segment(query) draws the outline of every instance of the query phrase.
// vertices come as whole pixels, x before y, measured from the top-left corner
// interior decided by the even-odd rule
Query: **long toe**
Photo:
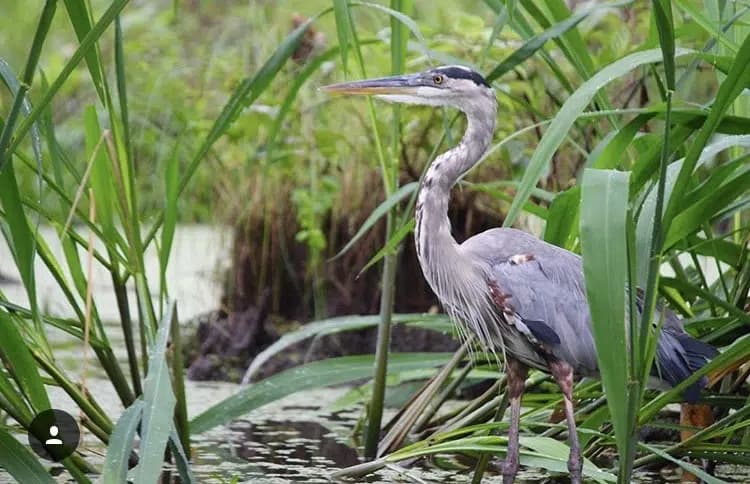
[[[503,484],[513,484],[519,467],[519,464],[517,456],[515,459],[508,457],[503,464],[502,468],[503,480]]]
[[[571,484],[580,484],[582,481],[582,460],[579,455],[578,457],[571,455],[568,462],[568,466]]]

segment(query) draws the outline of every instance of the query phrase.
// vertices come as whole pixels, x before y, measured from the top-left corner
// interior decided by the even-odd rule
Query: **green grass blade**
[[[187,398],[185,388],[185,366],[183,355],[183,348],[180,324],[176,309],[171,322],[171,355],[170,362],[172,369],[172,376],[173,388],[177,401],[175,411],[175,432],[180,440],[179,445],[181,450],[189,456],[191,450],[189,436],[189,426],[187,404]]]
[[[170,433],[169,446],[170,450],[175,460],[175,466],[177,469],[181,480],[180,483],[189,484],[200,482],[195,477],[192,471],[191,464],[185,449],[176,431],[173,430],[171,434]]]
[[[217,426],[225,424],[255,409],[291,394],[313,388],[334,385],[371,377],[374,361],[374,355],[361,355],[335,358],[314,362],[284,371],[259,382],[246,386],[237,393],[218,403],[197,416],[191,421],[190,428],[192,434],[200,434]],[[435,366],[446,363],[452,355],[448,353],[391,353],[388,366],[391,373]]]
[[[119,14],[115,19],[115,67],[117,94],[121,127],[121,131],[117,129],[116,123],[112,122],[116,135],[121,132],[122,136],[117,138],[118,144],[118,148],[121,148],[125,156],[119,156],[128,160],[132,160],[131,126],[129,112],[129,106],[127,93],[126,76],[126,65],[121,17]],[[110,119],[115,119],[114,111],[108,89],[105,90]]]
[[[0,468],[8,472],[17,482],[27,484],[53,484],[56,482],[39,462],[35,456],[12,435],[5,430],[4,428],[0,427]]]
[[[2,171],[5,164],[10,162],[13,149],[10,145],[12,135],[21,136],[14,131],[26,99],[26,94],[31,87],[43,45],[54,17],[56,9],[56,0],[47,0],[42,11],[27,59],[22,82],[13,94],[14,98],[10,111],[0,132],[0,171]]]
[[[252,77],[245,78],[234,91],[220,113],[209,132],[185,170],[180,182],[179,194],[183,191],[198,165],[214,144],[234,122],[241,111],[254,103],[270,84],[280,70],[299,45],[307,31],[315,20],[329,10],[327,10],[314,16],[290,33],[281,43],[274,53]]]
[[[688,235],[701,230],[706,221],[711,221],[717,216],[722,214],[732,203],[736,199],[743,194],[747,193],[747,189],[750,184],[750,171],[722,185],[719,189],[696,201],[675,216],[666,237],[664,247],[669,248],[683,239]]]
[[[338,317],[307,323],[298,330],[288,332],[256,356],[248,368],[243,378],[243,384],[249,383],[251,379],[265,362],[275,355],[295,344],[312,337],[318,337],[324,335],[376,326],[380,320],[380,315],[370,315],[362,316],[354,315]],[[444,315],[418,314],[394,314],[391,322],[395,324],[402,323],[406,324],[419,323],[421,327],[443,332],[452,330],[452,322]]]
[[[428,43],[422,35],[417,23],[412,18],[405,14],[388,7],[379,4],[355,0],[351,0],[351,4],[357,6],[362,6],[380,11],[385,13],[399,21],[403,25],[413,34],[416,39],[419,46],[426,52]]]
[[[384,200],[367,218],[363,223],[359,230],[354,235],[332,260],[338,258],[352,248],[356,243],[363,236],[384,216],[396,205],[416,191],[419,185],[417,182],[411,182],[401,187],[395,192]]]
[[[733,341],[728,347],[722,349],[721,353],[699,370],[673,388],[660,394],[642,407],[640,411],[639,421],[644,422],[648,422],[667,404],[673,401],[679,401],[681,393],[690,385],[698,380],[703,376],[720,369],[728,368],[740,362],[746,361],[747,356],[750,352],[750,335],[745,335]]]
[[[349,48],[351,33],[349,5],[348,0],[333,0],[333,8],[335,19],[337,36],[340,49],[340,53],[342,62],[342,67],[345,74],[348,72],[347,67],[347,56]]]
[[[580,198],[580,186],[575,186],[557,195],[549,207],[544,236],[544,240],[555,245],[571,250],[578,234]]]
[[[594,63],[587,45],[584,41],[578,29],[574,29],[565,33],[557,42],[568,59],[576,69],[583,79],[588,79],[595,70]],[[547,0],[545,7],[548,9],[551,16],[549,23],[553,21],[560,22],[573,15],[567,3],[563,0]],[[609,4],[605,4],[607,7],[614,8],[632,3],[628,1],[623,2],[614,2]],[[534,2],[527,0],[522,0],[523,5],[531,12],[531,6],[539,5]],[[545,26],[546,17],[536,14],[535,21],[542,21]]]
[[[130,455],[134,446],[136,433],[142,418],[144,404],[144,400],[138,399],[122,413],[116,424],[111,436],[102,472],[101,482],[105,484],[119,484],[127,481],[128,464]]]
[[[686,471],[699,478],[704,484],[725,484],[728,482],[712,476],[706,472],[700,467],[679,459],[675,458],[658,448],[654,446],[643,443],[639,443],[640,446],[647,450],[647,451],[658,455],[664,459],[677,465]]]
[[[639,66],[660,61],[662,56],[660,49],[652,49],[631,54],[605,67],[583,84],[569,97],[551,123],[534,152],[522,179],[518,192],[511,206],[504,222],[505,227],[512,225],[515,221],[539,180],[545,171],[552,157],[577,119],[599,90],[613,80],[622,76]],[[680,56],[690,54],[689,50],[679,49],[675,55]]]
[[[666,80],[666,86],[669,91],[675,91],[675,58],[674,60],[675,46],[674,29],[671,6],[671,0],[652,0],[653,11],[653,15],[659,35],[660,44],[663,54],[663,58],[664,72]]]
[[[19,322],[5,311],[0,310],[0,355],[6,367],[16,381],[36,413],[50,408],[50,402],[43,382],[40,376],[34,359],[19,331],[17,326]]]
[[[697,25],[706,31],[710,35],[712,39],[716,39],[723,47],[734,53],[738,51],[740,46],[734,42],[723,31],[721,24],[708,18],[690,2],[683,0],[675,0],[674,3],[676,7],[689,15]]]
[[[396,253],[399,249],[404,238],[408,235],[413,232],[416,222],[414,218],[409,218],[407,222],[402,225],[391,234],[390,238],[386,241],[384,245],[359,271],[358,275],[360,275],[375,264],[388,255]]]
[[[96,203],[96,218],[102,229],[102,234],[110,243],[115,243],[118,239],[115,223],[115,191],[114,176],[111,163],[106,150],[95,106],[91,105],[84,109],[84,120],[86,153],[91,161],[90,184]]]
[[[421,445],[416,444],[388,455],[383,458],[386,462],[394,462],[424,456],[442,453],[461,453],[488,452],[494,454],[505,455],[507,438],[503,436],[470,436],[444,442]],[[569,453],[569,447],[563,443],[547,437],[530,437],[523,435],[518,439],[521,446],[520,453],[520,463],[531,468],[541,468],[554,472],[568,474],[567,461]],[[598,468],[587,459],[584,459],[583,475],[599,482],[615,482],[615,476]]]
[[[625,311],[625,291],[627,276],[626,226],[629,188],[628,184],[629,174],[615,171],[587,169],[584,173],[581,192],[581,222],[580,233],[586,288],[592,319],[592,327],[597,350],[597,358],[613,422],[619,454],[623,460],[629,447],[631,425],[628,420],[628,367],[627,360],[630,353],[628,346]]]
[[[491,82],[499,78],[506,73],[512,71],[517,66],[534,55],[540,49],[545,45],[547,41],[557,38],[576,26],[592,12],[590,11],[599,7],[595,7],[584,12],[574,15],[529,39],[519,48],[498,64],[486,77],[487,81]]]
[[[159,254],[160,268],[160,278],[162,289],[162,297],[166,296],[167,269],[177,223],[178,215],[179,181],[179,164],[178,149],[179,143],[175,143],[170,157],[166,162],[164,178],[165,180],[165,197],[164,220],[161,235],[161,242]]]
[[[39,322],[34,264],[35,256],[35,239],[30,227],[21,201],[15,169],[12,163],[8,163],[0,172],[0,202],[5,215],[4,220],[5,224],[2,231],[11,250],[29,300],[35,322]]]
[[[643,113],[638,115],[617,131],[615,135],[606,141],[606,145],[599,150],[594,152],[587,161],[587,166],[602,169],[611,169],[620,166],[625,160],[623,159],[628,147],[644,125],[650,120],[658,114],[654,113]]]
[[[730,108],[737,97],[750,82],[750,35],[748,35],[739,50],[730,71],[720,86],[714,102],[704,124],[694,138],[685,157],[683,164],[674,186],[673,192],[676,196],[670,197],[664,217],[664,229],[668,230],[671,222],[681,206],[685,203],[684,197],[696,166],[705,146],[714,133],[725,114]]]
[[[79,46],[67,62],[56,79],[42,97],[42,99],[36,102],[32,111],[18,127],[8,150],[10,152],[16,149],[32,126],[42,115],[45,110],[67,79],[90,49],[114,20],[119,13],[130,0],[115,0],[81,42]],[[0,165],[2,165],[2,152],[0,152]]]
[[[294,77],[293,81],[290,85],[288,93],[278,108],[278,112],[272,125],[269,130],[268,143],[268,160],[274,160],[273,153],[277,146],[278,140],[282,132],[284,122],[295,103],[296,98],[304,83],[308,81],[313,74],[320,69],[323,64],[333,59],[339,52],[339,46],[331,48],[309,60],[302,69]],[[368,40],[360,40],[358,45],[365,45],[377,42],[375,39]]]
[[[89,11],[85,0],[63,0],[72,26],[80,43],[92,29],[91,20],[92,16]],[[101,102],[104,103],[104,91],[103,68],[100,55],[98,48],[94,47],[85,53],[85,60],[95,88]]]
[[[176,400],[172,387],[166,354],[166,348],[171,325],[172,315],[176,308],[173,301],[159,324],[159,328],[154,343],[150,349],[148,365],[148,372],[144,382],[142,432],[140,460],[135,476],[135,481],[140,483],[157,482],[164,456],[166,445],[174,426],[174,412]]]
[[[22,393],[6,371],[0,371],[0,395],[3,399],[3,403],[0,407],[18,422],[24,425],[29,426],[34,414],[25,400]]]

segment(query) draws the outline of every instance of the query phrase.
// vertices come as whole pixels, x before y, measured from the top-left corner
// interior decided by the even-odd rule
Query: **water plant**
[[[5,87],[0,104],[0,226],[27,294],[26,302],[0,297],[0,412],[0,465],[21,482],[53,480],[45,468],[12,434],[29,428],[33,415],[50,407],[48,386],[63,388],[81,410],[83,427],[109,447],[103,469],[76,453],[61,463],[75,480],[88,483],[97,472],[105,482],[121,482],[127,474],[155,481],[166,451],[184,482],[191,482],[190,438],[292,392],[374,376],[366,387],[368,416],[364,454],[373,460],[339,474],[352,475],[421,456],[469,455],[479,482],[491,456],[505,454],[504,381],[491,359],[465,347],[456,354],[388,354],[391,324],[416,325],[447,332],[452,325],[443,315],[393,314],[396,281],[413,226],[414,199],[422,165],[457,137],[461,122],[449,111],[438,124],[416,111],[417,120],[374,104],[326,119],[335,108],[315,89],[322,81],[402,72],[437,63],[463,63],[477,66],[494,85],[506,113],[482,168],[461,186],[504,215],[505,226],[542,219],[544,240],[583,254],[604,383],[584,380],[575,387],[586,474],[595,480],[628,482],[635,467],[657,461],[671,462],[709,482],[719,482],[687,458],[749,465],[747,300],[750,278],[748,250],[748,103],[744,90],[750,80],[748,9],[740,3],[654,0],[649,6],[620,1],[571,11],[563,0],[544,2],[487,0],[481,5],[428,9],[422,1],[393,0],[388,4],[350,0],[314,3],[318,11],[287,33],[286,25],[274,31],[281,40],[264,50],[250,76],[237,73],[226,99],[212,100],[211,117],[163,138],[158,149],[136,136],[138,96],[129,73],[135,61],[126,48],[125,0],[106,3],[46,0],[38,12],[34,36],[26,41],[23,68],[16,71],[0,58],[0,77]],[[337,252],[347,254],[373,232],[384,240],[361,270],[381,269],[380,315],[334,318],[312,323],[286,335],[260,355],[251,370],[292,343],[308,337],[378,325],[378,353],[313,362],[254,383],[198,415],[187,415],[177,302],[171,303],[167,272],[176,224],[185,213],[205,213],[200,209],[184,209],[190,183],[207,183],[201,166],[224,150],[247,163],[240,168],[224,165],[230,179],[252,165],[279,194],[296,190],[301,222],[318,268]],[[720,348],[722,353],[693,378],[709,377],[712,389],[701,400],[715,409],[716,421],[701,430],[663,420],[665,405],[678,399],[681,387],[660,393],[644,388],[654,354],[653,328],[661,300],[681,314],[690,333]],[[564,473],[568,447],[557,436],[563,429],[550,418],[562,400],[539,373],[530,374],[522,419],[522,464]],[[326,203],[314,204],[322,186],[300,174],[292,189],[283,181],[306,157],[292,150],[300,132],[296,106],[303,103],[322,125],[307,146],[325,156],[350,157],[350,178],[325,186]],[[115,421],[102,411],[98,396],[85,388],[85,374],[73,375],[63,368],[48,337],[50,327],[65,331],[102,368],[126,411]],[[349,241],[335,243],[323,226],[327,210],[342,213],[347,183],[371,189],[379,198]],[[429,371],[431,376],[392,422],[381,424],[387,373]],[[74,77],[90,94],[75,123],[81,142],[72,146],[61,139],[55,110]],[[97,311],[102,303],[92,296],[92,264],[102,265],[113,284],[119,317],[117,326],[106,325]],[[52,274],[73,317],[57,317],[38,305],[35,267]],[[60,19],[72,27],[76,46],[58,70],[39,63]],[[313,26],[330,31],[338,44],[320,48],[301,67],[287,65]],[[465,381],[493,377],[498,382],[480,396],[449,412],[443,404]],[[643,443],[634,437],[644,424],[694,432],[678,443]],[[621,322],[635,314],[624,287],[643,288],[647,308],[628,334]],[[436,32],[440,9],[448,9],[464,30]],[[155,280],[147,276],[143,256],[150,247],[157,249],[161,267]],[[331,126],[349,116],[364,120],[362,129],[340,134]],[[57,257],[38,225],[50,225],[65,252]],[[123,335],[127,360],[117,361],[110,340],[114,330]],[[127,470],[135,440],[140,440],[138,468]],[[500,182],[480,177],[485,168],[508,175]],[[254,194],[251,209],[271,213],[261,200],[270,198]],[[616,448],[619,459],[609,467],[600,457]],[[170,15],[183,16],[176,1]]]

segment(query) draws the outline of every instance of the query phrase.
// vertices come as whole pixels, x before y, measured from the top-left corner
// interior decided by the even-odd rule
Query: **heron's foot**
[[[571,484],[581,484],[582,480],[582,472],[583,462],[580,454],[574,455],[574,452],[571,452],[568,462],[568,467],[570,478]]]
[[[518,454],[513,455],[515,456],[508,455],[502,465],[503,484],[513,484],[517,473],[519,468],[519,459]]]

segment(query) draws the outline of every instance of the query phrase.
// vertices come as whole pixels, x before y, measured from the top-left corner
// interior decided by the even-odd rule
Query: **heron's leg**
[[[569,434],[570,454],[568,462],[568,467],[570,474],[571,483],[576,484],[581,484],[582,464],[582,458],[578,438],[572,397],[573,377],[573,369],[569,364],[558,360],[550,363],[550,371],[560,387],[564,397],[564,408]]]
[[[513,484],[519,465],[519,433],[520,419],[521,399],[524,389],[525,382],[528,372],[528,368],[524,364],[517,360],[512,358],[506,358],[507,388],[510,410],[510,423],[508,439],[506,459],[503,466],[503,484]]]

